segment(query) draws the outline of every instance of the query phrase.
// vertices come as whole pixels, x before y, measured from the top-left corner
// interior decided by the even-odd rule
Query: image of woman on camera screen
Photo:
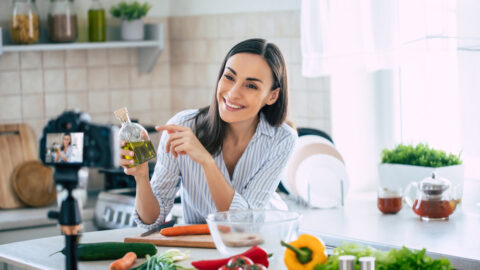
[[[204,223],[207,215],[214,212],[238,209],[255,209],[270,208],[275,205],[272,200],[276,196],[275,191],[280,181],[280,174],[287,161],[296,141],[297,133],[285,123],[288,104],[287,73],[284,59],[277,46],[262,39],[249,39],[235,45],[227,54],[221,66],[211,104],[204,108],[182,111],[169,120],[166,125],[156,127],[157,131],[164,131],[160,140],[156,166],[150,182],[147,162],[131,168],[133,161],[124,157],[135,155],[131,150],[121,150],[121,163],[126,174],[134,176],[136,181],[136,210],[133,214],[139,226],[149,229],[163,222],[173,207],[174,197],[180,189],[184,222],[188,224]]]
[[[71,162],[72,160],[72,156],[74,155],[73,151],[72,142],[72,137],[70,133],[65,133],[63,136],[63,140],[60,147],[55,147],[55,162],[60,163],[67,162]]]

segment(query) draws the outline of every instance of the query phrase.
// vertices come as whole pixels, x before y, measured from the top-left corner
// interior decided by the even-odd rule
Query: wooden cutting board
[[[176,236],[168,237],[164,236],[159,233],[154,233],[145,237],[141,237],[140,235],[132,237],[126,237],[123,242],[133,242],[152,243],[158,246],[183,247],[211,248],[215,249],[216,247],[211,236],[212,235],[192,235]]]
[[[37,140],[32,128],[26,124],[2,124],[0,127],[0,163],[2,167],[0,170],[0,207],[5,209],[16,208],[24,206],[14,191],[12,183],[12,174],[16,167],[26,161],[33,160],[38,160],[38,155]]]

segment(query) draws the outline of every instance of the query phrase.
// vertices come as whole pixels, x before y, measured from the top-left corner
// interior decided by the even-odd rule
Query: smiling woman
[[[285,123],[288,101],[287,76],[284,58],[277,46],[262,39],[250,39],[239,43],[230,50],[222,63],[211,105],[201,109],[184,111],[177,114],[165,125],[156,128],[164,131],[159,146],[157,164],[150,183],[148,176],[148,168],[146,163],[133,167],[128,167],[130,160],[122,159],[126,174],[133,175],[137,183],[136,210],[134,215],[138,224],[150,229],[165,220],[173,205],[175,193],[181,188],[184,218],[186,223],[205,223],[206,216],[212,212],[236,209],[256,209],[270,207],[269,203],[280,180],[279,175],[286,163],[296,141],[296,132]],[[125,150],[122,155],[133,155],[129,151]]]

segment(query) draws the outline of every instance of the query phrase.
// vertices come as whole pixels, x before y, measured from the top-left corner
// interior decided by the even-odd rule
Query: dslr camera
[[[108,168],[115,168],[119,166],[119,150],[118,127],[113,125],[102,125],[90,123],[90,115],[77,111],[66,111],[57,118],[50,120],[43,130],[39,152],[40,158],[44,164],[49,166],[70,168],[83,167]]]

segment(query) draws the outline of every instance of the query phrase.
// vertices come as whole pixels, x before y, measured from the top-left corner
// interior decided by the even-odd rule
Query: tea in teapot
[[[451,183],[447,179],[441,178],[437,178],[434,172],[431,177],[426,178],[419,182],[410,183],[405,190],[405,199],[407,203],[417,215],[421,217],[422,220],[446,220],[455,211],[457,202],[452,196],[451,187]],[[410,196],[412,188],[416,188],[416,195],[414,200]]]

